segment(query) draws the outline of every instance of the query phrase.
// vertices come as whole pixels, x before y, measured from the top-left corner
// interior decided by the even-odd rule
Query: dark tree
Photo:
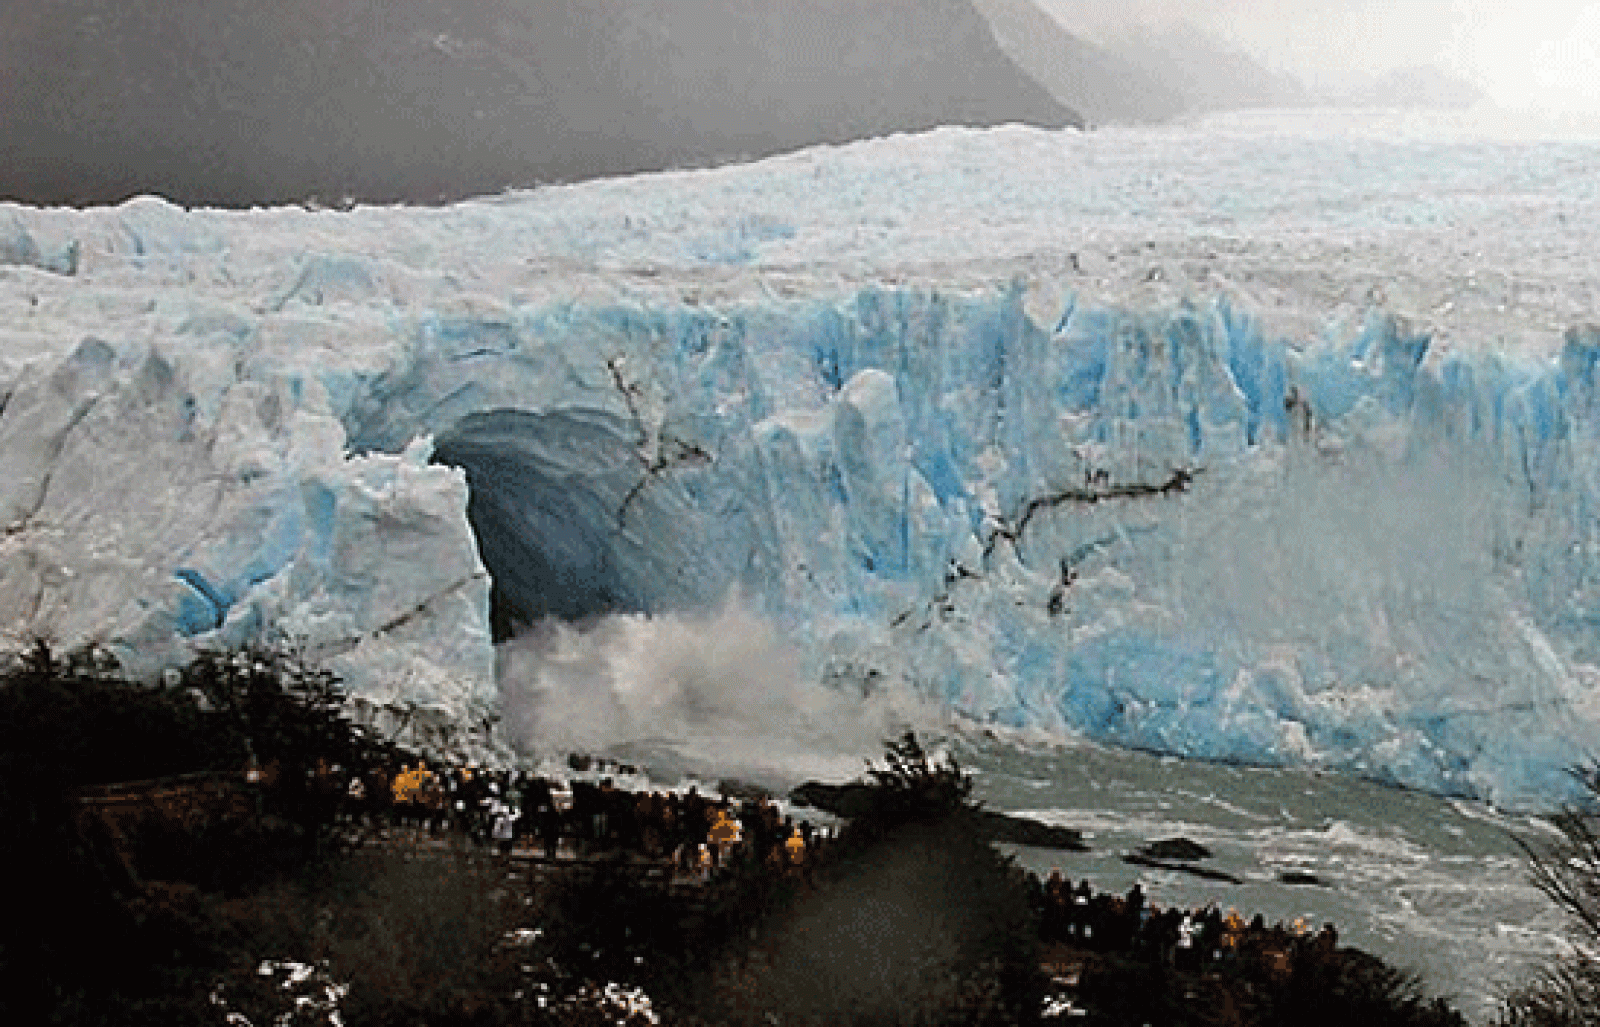
[[[862,814],[852,820],[851,830],[858,835],[873,835],[909,823],[942,823],[953,818],[967,819],[979,811],[979,804],[971,800],[972,779],[952,756],[942,763],[932,763],[913,731],[907,730],[899,740],[886,742],[885,765],[882,769],[869,767],[867,775],[874,787],[865,793],[867,802]]]
[[[815,875],[815,885],[771,913],[741,948],[740,970],[723,975],[713,992],[726,1000],[712,1017],[729,1023],[820,1022],[843,1024],[1002,1024],[1035,1022],[1042,1007],[1043,984],[1038,971],[1037,932],[1027,898],[1025,874],[990,844],[971,796],[972,780],[953,759],[934,763],[911,731],[886,745],[885,767],[868,769],[868,786],[858,791],[851,818]]]
[[[147,684],[128,679],[111,656],[96,648],[63,653],[40,640],[0,673],[0,865],[29,900],[0,921],[0,1023],[39,1022],[39,1010],[49,1010],[48,1023],[189,1023],[194,980],[227,957],[194,917],[202,892],[247,889],[302,866],[321,825],[312,819],[296,827],[281,819],[198,820],[155,812],[114,840],[100,817],[83,815],[82,791],[86,786],[170,778],[197,772],[241,772],[251,752],[299,768],[323,760],[351,759],[368,744],[338,712],[343,700],[336,677],[304,664],[295,654],[264,650],[204,655],[170,683]]]
[[[263,764],[278,760],[286,770],[302,770],[320,760],[355,766],[382,758],[386,746],[349,720],[345,713],[346,695],[337,674],[309,663],[300,651],[288,646],[252,646],[237,650],[204,652],[181,672],[179,688],[203,696],[215,723],[247,741],[247,753]]]
[[[1591,802],[1591,810],[1570,809],[1551,820],[1561,837],[1541,844],[1515,839],[1527,856],[1533,883],[1567,915],[1573,949],[1505,1000],[1501,1022],[1518,1027],[1571,1027],[1600,1025],[1600,835]],[[1591,765],[1572,772],[1592,799],[1600,799],[1600,765]]]

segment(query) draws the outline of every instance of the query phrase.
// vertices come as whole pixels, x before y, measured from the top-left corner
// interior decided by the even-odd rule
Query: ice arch
[[[632,424],[607,412],[585,409],[530,412],[512,408],[467,414],[435,440],[434,462],[462,468],[469,486],[468,514],[483,561],[492,578],[491,622],[497,641],[546,616],[578,621],[609,613],[704,609],[716,603],[732,584],[731,552],[706,543],[715,533],[695,498],[713,485],[716,474],[693,465],[654,467],[640,455]]]

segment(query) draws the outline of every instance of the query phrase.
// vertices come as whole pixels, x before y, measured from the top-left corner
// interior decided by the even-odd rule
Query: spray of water
[[[658,779],[687,774],[730,776],[780,787],[811,776],[857,776],[865,760],[881,754],[883,741],[909,726],[927,730],[940,720],[939,714],[901,682],[880,683],[867,694],[850,694],[825,686],[770,623],[731,601],[718,611],[704,614],[614,615],[581,625],[549,619],[500,646],[498,657],[502,706],[514,743],[527,755],[549,757],[580,751],[644,763]]]

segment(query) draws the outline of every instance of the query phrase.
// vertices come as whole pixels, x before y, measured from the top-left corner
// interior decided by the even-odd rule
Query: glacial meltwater
[[[1500,992],[1526,978],[1561,949],[1561,915],[1530,882],[1527,862],[1513,838],[1547,840],[1551,829],[1536,818],[1499,813],[1480,803],[1446,799],[1333,774],[1214,765],[1087,744],[1031,747],[964,733],[952,738],[952,752],[975,774],[975,794],[990,807],[1082,829],[1091,851],[1079,853],[1010,847],[1021,864],[1043,876],[1058,867],[1075,882],[1087,878],[1096,890],[1124,892],[1138,880],[1156,905],[1236,907],[1246,918],[1260,911],[1269,922],[1303,920],[1313,929],[1335,922],[1342,943],[1362,948],[1421,975],[1427,993],[1450,997],[1475,1024],[1492,1020]],[[1152,841],[1188,837],[1214,853],[1196,864],[1241,879],[1240,885],[1128,864],[1120,857]],[[1283,874],[1313,876],[1320,884],[1283,884]]]

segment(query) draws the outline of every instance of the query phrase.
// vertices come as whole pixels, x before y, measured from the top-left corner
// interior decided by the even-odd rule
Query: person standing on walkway
[[[708,832],[708,839],[715,847],[718,866],[724,868],[731,866],[734,852],[743,837],[739,823],[723,809],[715,811],[715,818]]]
[[[491,832],[494,841],[502,856],[510,856],[515,835],[515,826],[520,813],[512,808],[498,803],[493,816]]]
[[[797,877],[801,875],[804,869],[806,853],[806,846],[799,827],[794,827],[789,837],[784,843],[787,853],[787,874],[792,877]]]

